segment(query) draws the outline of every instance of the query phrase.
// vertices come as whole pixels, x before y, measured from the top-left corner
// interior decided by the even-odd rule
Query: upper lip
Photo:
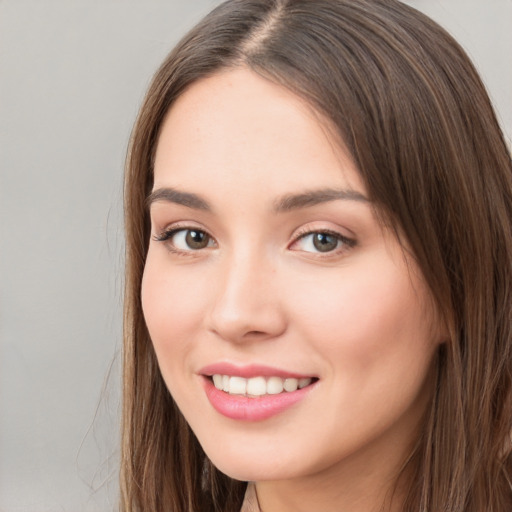
[[[281,369],[274,367],[259,364],[241,365],[237,365],[225,362],[216,363],[210,364],[200,369],[198,373],[207,376],[211,376],[216,374],[234,376],[249,378],[261,376],[268,377],[277,376],[285,379],[288,378],[312,378],[314,375],[305,374]]]

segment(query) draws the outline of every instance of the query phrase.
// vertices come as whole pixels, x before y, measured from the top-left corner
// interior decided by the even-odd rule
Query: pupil
[[[323,252],[328,252],[336,249],[338,243],[338,239],[334,236],[326,233],[318,233],[314,235],[313,244],[318,251]]]
[[[200,249],[205,248],[208,244],[208,236],[203,232],[199,231],[189,230],[186,235],[186,242],[189,247],[193,249]]]

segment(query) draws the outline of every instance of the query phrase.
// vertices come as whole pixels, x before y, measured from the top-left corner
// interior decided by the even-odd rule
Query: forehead
[[[337,140],[332,127],[307,103],[284,87],[275,84],[246,69],[236,69],[222,72],[194,83],[173,105],[165,118],[158,141],[155,159],[155,187],[200,185],[204,187],[217,187],[221,184],[257,189],[262,181],[277,193],[285,193],[290,186],[308,188],[326,186],[351,187],[364,193],[364,188],[351,157]]]

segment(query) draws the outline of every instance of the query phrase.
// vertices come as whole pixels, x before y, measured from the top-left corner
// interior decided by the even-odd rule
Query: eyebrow
[[[366,203],[370,201],[362,194],[352,189],[327,189],[312,190],[296,194],[287,194],[277,199],[274,203],[273,209],[277,213],[286,212],[303,208],[312,207],[316,205],[337,200],[348,200]],[[172,188],[166,187],[154,190],[146,199],[146,206],[149,208],[154,202],[168,202],[184,206],[189,208],[211,212],[212,208],[208,202],[198,194],[182,191]]]
[[[274,210],[277,212],[285,212],[303,208],[311,207],[323,203],[338,200],[347,200],[368,203],[369,199],[359,192],[352,189],[333,189],[328,188],[324,189],[307,191],[303,193],[286,195],[278,199],[274,204]]]
[[[206,211],[211,211],[212,209],[209,203],[199,195],[192,193],[180,191],[175,188],[160,188],[153,191],[151,193],[146,199],[146,207],[149,208],[154,202],[168,202],[178,204],[189,208]]]

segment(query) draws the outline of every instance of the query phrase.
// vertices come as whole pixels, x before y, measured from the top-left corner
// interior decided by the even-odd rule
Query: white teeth
[[[216,374],[212,376],[214,384],[217,389],[222,390],[223,388],[223,376],[218,374]]]
[[[260,376],[247,379],[242,377],[216,374],[211,376],[215,387],[230,394],[256,396],[279,394],[284,391],[291,392],[301,389],[311,384],[313,378],[300,378],[302,379],[290,378],[285,379],[275,376],[267,378]]]
[[[284,386],[283,386],[285,391],[290,392],[296,391],[298,388],[298,379],[294,378],[287,378],[284,382]]]
[[[312,379],[310,378],[301,378],[300,380],[299,378],[298,385],[299,389],[301,389],[309,385],[312,381]]]
[[[228,390],[230,394],[240,394],[242,395],[246,393],[247,384],[247,380],[244,378],[235,376],[231,376],[229,380],[229,390]]]
[[[247,384],[247,394],[255,396],[260,396],[266,394],[266,382],[264,377],[256,377],[248,379]]]
[[[284,384],[283,379],[282,379],[278,377],[270,377],[267,382],[267,393],[270,394],[278,394],[282,392],[284,388]]]

